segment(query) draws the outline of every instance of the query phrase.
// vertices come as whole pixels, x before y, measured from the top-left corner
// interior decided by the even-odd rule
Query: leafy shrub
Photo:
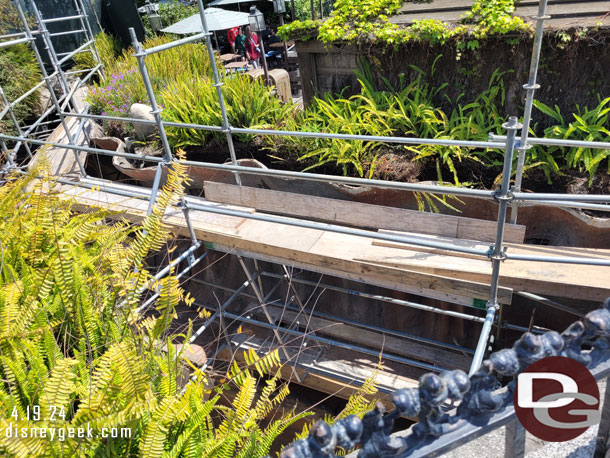
[[[0,85],[3,89],[9,102],[13,101],[24,94],[31,89],[42,80],[42,75],[34,54],[30,47],[26,44],[21,44],[0,49]],[[15,106],[13,110],[19,123],[31,117],[36,113],[40,106],[39,91],[36,91],[24,100]],[[5,116],[0,122],[0,131],[5,131],[12,135],[16,133],[15,127],[9,117]],[[0,109],[4,108],[4,103],[0,100]]]
[[[115,65],[115,61],[121,51],[121,44],[115,37],[102,31],[95,37],[97,51],[98,51],[101,62],[105,69],[111,69]],[[82,70],[94,68],[97,64],[92,54],[88,52],[74,55],[75,70]]]
[[[254,81],[243,75],[233,75],[224,78],[222,89],[225,100],[229,122],[234,127],[243,127],[272,126],[281,120],[291,116],[295,109],[292,105],[282,103],[260,80]],[[166,121],[218,126],[222,124],[219,101],[211,79],[186,75],[160,93],[159,97],[165,108],[163,115]],[[201,130],[189,129],[167,128],[168,139],[177,147],[204,145],[213,135],[221,139],[225,134],[215,134]],[[242,141],[250,141],[253,136],[238,134],[237,138]]]
[[[534,106],[543,113],[559,123],[544,130],[544,136],[548,138],[605,142],[610,142],[610,97],[600,101],[597,107],[592,109],[576,107],[576,113],[572,113],[573,121],[568,122],[561,113],[558,107],[552,108],[534,99]],[[602,162],[610,156],[610,149],[572,148],[567,148],[556,146],[543,146],[539,145],[532,148],[529,152],[533,161],[537,159],[550,184],[552,174],[561,174],[567,169],[576,168],[589,174],[589,186],[591,186],[595,175]],[[607,173],[610,173],[610,163],[609,161]]]
[[[173,274],[154,282],[145,262],[148,255],[164,247],[170,235],[162,221],[167,206],[179,199],[186,173],[184,166],[174,163],[153,211],[137,228],[123,221],[107,226],[109,212],[92,209],[82,215],[74,213],[71,200],[61,199],[50,178],[36,179],[36,175],[45,175],[44,168],[35,169],[33,174],[0,187],[0,221],[2,261],[0,273],[0,428],[19,428],[20,437],[0,436],[1,456],[26,458],[42,456],[185,457],[261,456],[267,454],[277,435],[308,413],[281,415],[263,428],[260,422],[288,396],[287,385],[278,383],[279,356],[276,350],[261,358],[253,352],[245,355],[247,367],[231,366],[223,383],[212,391],[206,374],[199,370],[182,393],[185,345],[179,351],[174,340],[189,341],[191,325],[184,336],[169,335],[168,329],[180,301],[190,302]],[[136,310],[146,289],[158,287],[161,296],[154,302],[155,314],[142,317]],[[22,437],[24,427],[29,433],[36,427],[66,433],[63,441],[37,435]],[[230,386],[237,391],[230,408],[219,405],[219,399]],[[130,433],[128,438],[102,438],[104,428]],[[90,428],[92,435],[68,437],[68,428]],[[262,390],[258,390],[255,372],[268,377]]]
[[[489,83],[489,89],[478,96],[476,100],[468,104],[455,103],[452,111],[448,114],[436,106],[435,99],[448,97],[443,93],[446,85],[434,89],[426,82],[425,73],[416,67],[411,67],[418,76],[407,84],[403,74],[397,89],[384,79],[386,90],[378,91],[373,88],[370,71],[366,68],[358,75],[362,93],[346,98],[327,94],[322,98],[315,98],[302,114],[282,122],[281,127],[288,130],[341,133],[360,135],[387,136],[411,136],[423,138],[485,140],[490,131],[500,132],[502,118],[497,108],[503,104],[504,90],[500,74],[496,72]],[[461,184],[455,164],[466,157],[490,165],[497,159],[490,151],[475,151],[469,148],[438,146],[434,145],[402,146],[377,142],[281,137],[267,136],[265,140],[268,149],[272,151],[282,151],[287,160],[311,161],[310,169],[333,163],[340,168],[345,175],[373,176],[376,159],[382,152],[390,150],[398,151],[406,149],[414,154],[414,160],[425,161],[437,161],[437,167],[444,166],[452,173],[455,184]]]
[[[103,112],[120,116],[124,105],[130,106],[134,103],[148,103],[148,95],[138,68],[136,59],[133,55],[133,51],[130,47],[119,57],[105,65],[106,75],[106,80],[94,85],[93,89],[86,100],[92,105],[94,113],[99,114]],[[212,74],[206,49],[202,44],[188,44],[183,46],[172,48],[163,52],[151,55],[146,58],[146,64],[153,87],[156,93],[163,90],[180,78],[186,75],[199,75],[203,77]],[[171,38],[165,35],[145,40],[144,46],[148,48],[171,42]]]
[[[402,28],[388,21],[388,17],[398,12],[403,3],[398,0],[338,0],[330,17],[322,23],[296,21],[280,28],[278,34],[285,39],[308,39],[317,35],[313,27],[318,26],[317,37],[325,43],[344,41],[355,43],[366,42],[379,42],[383,44],[396,46],[414,40],[436,43],[444,43],[450,38],[455,38],[461,48],[476,48],[480,39],[492,34],[503,34],[515,32],[529,32],[532,28],[520,18],[513,16],[515,0],[476,0],[471,9],[462,19],[463,24],[454,28],[449,23],[427,19],[413,21],[411,26]]]
[[[173,0],[172,2],[159,4],[159,13],[163,27],[167,27],[183,19],[185,19],[200,12],[197,5],[189,6],[182,5],[178,0]],[[153,37],[156,35],[153,31],[147,14],[142,15],[142,21],[145,31],[147,37]]]

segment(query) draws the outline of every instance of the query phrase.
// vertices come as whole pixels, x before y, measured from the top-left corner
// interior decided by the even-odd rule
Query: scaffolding
[[[0,119],[9,116],[16,126],[17,135],[0,134],[0,146],[5,157],[4,171],[25,170],[34,154],[34,146],[47,145],[45,128],[56,115],[65,131],[68,142],[51,144],[74,155],[80,174],[76,179],[57,176],[57,183],[83,189],[97,189],[110,194],[148,201],[147,213],[151,212],[165,171],[174,163],[230,172],[240,187],[244,176],[252,175],[361,186],[482,199],[497,203],[498,208],[494,241],[486,249],[406,235],[376,232],[338,225],[204,204],[190,197],[184,197],[177,208],[184,216],[190,237],[189,246],[155,274],[157,281],[176,269],[179,279],[191,272],[210,252],[196,255],[202,244],[193,227],[190,215],[196,211],[363,237],[483,257],[491,263],[491,279],[484,317],[394,298],[301,279],[294,275],[290,266],[277,259],[258,253],[224,247],[224,251],[237,257],[245,278],[244,284],[233,289],[194,278],[197,283],[231,292],[229,299],[215,307],[213,314],[193,332],[192,343],[214,324],[221,326],[226,341],[215,353],[231,343],[228,330],[240,323],[252,324],[270,330],[285,360],[292,362],[294,379],[301,382],[301,377],[294,368],[299,365],[310,372],[330,373],[287,353],[286,338],[299,342],[299,352],[312,343],[335,346],[375,356],[380,353],[369,348],[318,335],[308,330],[284,326],[274,318],[270,305],[299,314],[329,320],[337,320],[334,316],[308,308],[294,284],[324,289],[479,323],[481,328],[476,349],[472,349],[352,320],[339,319],[354,327],[432,346],[459,351],[471,358],[469,374],[476,372],[489,349],[492,326],[499,323],[500,328],[523,332],[529,329],[498,318],[502,308],[498,298],[501,266],[504,260],[562,263],[610,267],[610,260],[597,257],[551,256],[514,253],[506,249],[504,238],[509,208],[511,223],[517,223],[517,210],[521,204],[595,210],[610,212],[610,196],[522,192],[520,188],[525,157],[531,144],[608,149],[608,143],[601,142],[558,140],[528,137],[541,47],[546,11],[546,0],[540,1],[529,79],[524,88],[527,94],[522,124],[514,115],[503,125],[506,136],[491,135],[487,141],[479,141],[359,135],[231,127],[222,90],[222,79],[214,56],[202,0],[197,1],[203,29],[202,33],[145,50],[131,28],[132,43],[140,72],[149,97],[154,121],[92,114],[75,101],[75,95],[96,74],[103,79],[104,73],[82,0],[74,0],[75,15],[43,19],[34,0],[28,1],[37,24],[37,30],[31,30],[19,1],[14,2],[23,25],[23,32],[0,37],[0,48],[27,43],[33,48],[44,80],[13,101],[9,101],[0,87],[0,99],[4,104]],[[233,142],[233,134],[301,137],[389,143],[407,145],[430,145],[492,149],[505,151],[501,185],[494,191],[451,186],[396,182],[269,169],[256,169],[239,165]],[[205,42],[222,117],[221,126],[190,124],[164,121],[148,72],[146,57],[172,48],[201,40]],[[157,128],[163,149],[162,157],[121,152],[79,144],[82,135],[88,141],[85,124],[92,121],[113,121],[153,125]],[[87,175],[80,152],[148,161],[157,164],[152,188],[122,187]],[[224,133],[228,146],[230,163],[224,164],[178,159],[171,148],[166,133],[166,126]],[[44,86],[50,92],[52,105],[30,126],[19,126],[13,108]],[[56,54],[53,44],[54,37],[70,33],[84,37],[81,45],[62,56]],[[62,66],[80,52],[88,52],[95,58],[95,67],[77,72],[65,72]],[[249,313],[237,314],[228,311],[229,306],[240,296],[255,300],[263,315],[260,319]],[[385,353],[383,358],[426,370],[438,372],[448,368],[437,364]],[[79,21],[80,29],[52,35],[45,24],[75,19]],[[578,311],[541,296],[523,292],[515,292],[530,299],[579,316]],[[35,42],[37,36],[41,37],[53,71],[48,73]],[[282,275],[259,269],[257,260],[268,261],[282,266]],[[292,295],[292,301],[273,300],[273,295],[281,286],[286,286]],[[274,286],[263,292],[261,277],[275,280]],[[515,185],[511,186],[514,153],[518,154]],[[142,314],[154,301],[157,295],[152,295],[139,307]],[[74,135],[67,118],[80,120]],[[330,376],[354,382],[347,374],[334,373]],[[17,157],[22,145],[27,157]],[[246,258],[252,259],[254,268],[247,265]],[[86,75],[70,81],[78,72]],[[214,250],[223,251],[222,245],[215,245]],[[59,96],[53,89],[59,84]]]

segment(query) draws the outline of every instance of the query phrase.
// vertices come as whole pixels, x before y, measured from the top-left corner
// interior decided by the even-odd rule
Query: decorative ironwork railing
[[[549,331],[541,335],[524,333],[511,348],[492,353],[470,377],[461,370],[446,371],[439,374],[427,373],[420,378],[418,388],[407,388],[396,391],[391,398],[395,409],[387,413],[382,403],[378,402],[373,410],[365,414],[362,418],[352,415],[338,421],[331,426],[323,421],[315,422],[307,438],[294,442],[281,452],[280,458],[334,458],[336,449],[351,450],[358,446],[359,450],[347,456],[357,458],[437,456],[507,424],[505,456],[524,456],[525,431],[516,418],[513,402],[514,379],[502,388],[498,376],[514,378],[534,362],[549,356],[563,356],[576,360],[588,368],[597,380],[607,377],[610,373],[610,297],[600,309],[589,312],[583,320],[574,322],[562,333]],[[597,444],[605,448],[610,410],[605,402]],[[396,419],[402,416],[418,418],[418,422],[405,431],[391,434]],[[449,402],[451,410],[442,409]]]

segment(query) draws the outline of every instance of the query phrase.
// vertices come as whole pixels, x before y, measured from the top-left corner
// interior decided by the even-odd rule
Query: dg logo
[[[600,399],[598,386],[593,376],[588,369],[577,361],[564,357],[547,357],[531,365],[518,376],[514,396],[515,411],[520,422],[529,433],[545,441],[560,442],[571,440],[581,435],[591,426],[599,423],[601,418],[599,409]]]

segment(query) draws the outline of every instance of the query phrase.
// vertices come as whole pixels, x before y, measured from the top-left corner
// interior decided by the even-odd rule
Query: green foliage
[[[322,98],[315,98],[302,114],[284,120],[281,126],[287,130],[294,130],[380,136],[411,136],[425,138],[446,139],[459,138],[473,140],[485,140],[490,131],[499,131],[502,119],[497,107],[504,103],[504,87],[499,73],[495,73],[489,84],[489,89],[478,96],[476,100],[468,104],[454,103],[452,112],[446,113],[434,103],[439,97],[448,98],[443,92],[446,85],[434,89],[427,83],[424,72],[416,67],[411,67],[418,76],[408,83],[402,74],[397,90],[385,79],[386,91],[376,91],[371,80],[372,76],[367,68],[358,74],[362,93],[346,98],[327,94]],[[490,163],[489,152],[477,151],[467,148],[426,145],[404,147],[377,142],[281,137],[266,137],[267,147],[273,151],[281,151],[289,158],[297,156],[300,161],[312,161],[308,169],[319,167],[333,162],[347,175],[355,173],[359,176],[373,176],[376,160],[381,152],[407,150],[413,153],[413,161],[437,161],[437,167],[444,166],[452,173],[454,184],[460,185],[456,164],[465,158]]]
[[[290,104],[283,104],[260,80],[254,81],[245,75],[232,75],[225,78],[222,88],[230,124],[235,127],[256,127],[275,124],[286,117],[290,117],[295,108]],[[212,79],[190,75],[184,75],[158,95],[165,108],[163,115],[166,121],[218,126],[222,124],[219,102]],[[222,140],[224,134],[192,129],[167,128],[168,138],[172,144],[179,147],[204,145],[213,136]],[[241,141],[248,141],[252,139],[252,135],[235,135]]]
[[[17,9],[13,5],[11,0],[0,0],[0,35],[5,35],[22,31],[23,27],[22,23],[19,17]],[[35,21],[31,15],[26,15],[26,19],[30,28],[34,28]]]
[[[318,29],[323,22],[319,20],[303,19],[299,19],[278,28],[277,34],[281,39],[286,41],[294,39],[306,41],[317,36]]]
[[[342,40],[353,41],[366,40],[370,37],[374,37],[377,33],[387,28],[397,28],[388,22],[388,16],[398,11],[402,5],[402,0],[337,0],[334,5],[334,10],[330,17],[320,26],[318,36],[321,41],[329,43]]]
[[[206,375],[194,367],[196,377],[181,391],[184,358],[172,341],[190,339],[190,328],[182,337],[167,334],[177,304],[186,299],[175,275],[156,282],[146,267],[146,257],[166,244],[169,234],[162,220],[167,208],[181,196],[187,169],[174,162],[152,212],[139,227],[122,221],[108,226],[109,212],[91,209],[85,214],[74,213],[70,198],[61,196],[42,165],[24,178],[16,178],[0,188],[0,380],[0,429],[18,428],[20,436],[0,435],[0,455],[10,457],[133,457],[196,457],[261,456],[267,454],[276,437],[287,427],[308,414],[283,415],[264,427],[260,424],[288,395],[287,385],[278,383],[278,351],[262,357],[251,353],[246,356],[247,368],[233,367],[224,385],[237,392],[229,409],[218,402],[226,394],[221,386],[214,395]],[[157,312],[144,318],[135,311],[148,287],[158,289],[161,297],[153,304]],[[260,392],[250,366],[263,375],[270,374]],[[55,439],[34,434],[32,428],[44,428],[55,432]],[[83,428],[85,435],[70,435],[69,428]],[[113,430],[122,437],[103,438]],[[25,427],[29,437],[21,436]]]
[[[463,16],[463,22],[467,24],[476,24],[476,26],[472,31],[474,36],[478,38],[482,38],[492,34],[504,34],[529,30],[529,26],[520,18],[512,15],[515,9],[515,0],[475,0],[471,10]]]
[[[20,44],[18,45],[0,49],[0,87],[2,87],[9,102],[13,101],[24,94],[35,86],[43,79],[35,56],[28,44]],[[39,91],[35,91],[13,108],[17,121],[21,124],[25,120],[33,116],[38,111],[40,104]],[[0,130],[14,135],[16,131],[12,121],[7,114],[0,122]],[[0,110],[5,107],[1,99],[0,100]]]
[[[103,113],[118,116],[125,116],[132,103],[148,103],[148,95],[141,76],[137,68],[137,62],[130,47],[119,57],[113,59],[105,64],[106,80],[94,85],[88,96],[87,101],[92,105],[92,112],[98,114]],[[175,47],[161,53],[157,53],[147,57],[146,63],[153,87],[156,93],[165,89],[179,79],[196,75],[203,77],[212,74],[206,49],[202,44],[188,44],[180,47]],[[144,42],[144,47],[148,48],[164,44],[172,41],[170,37],[160,36],[149,39]],[[106,49],[110,50],[110,44],[106,36],[99,36],[98,40]],[[111,57],[109,52],[104,54]]]
[[[159,4],[159,14],[164,28],[200,12],[197,5],[187,6],[183,5],[177,0],[173,0],[172,2]],[[154,37],[155,35],[151,27],[148,15],[142,15],[142,21],[145,31],[147,37]]]
[[[598,106],[592,109],[586,108],[582,109],[578,106],[572,115],[573,121],[568,122],[561,113],[558,107],[552,108],[535,99],[534,106],[540,111],[554,120],[556,124],[545,129],[544,136],[548,138],[605,142],[610,142],[610,97],[599,101]],[[531,160],[538,162],[550,183],[552,174],[562,174],[564,170],[577,168],[580,172],[585,171],[589,174],[589,186],[591,186],[595,175],[600,166],[610,155],[610,149],[573,148],[568,149],[557,146],[548,147],[536,146],[530,150]],[[607,173],[610,173],[610,163],[609,161]]]
[[[96,46],[101,62],[105,69],[111,69],[114,67],[116,58],[120,55],[121,49],[121,44],[115,37],[102,31],[96,37]],[[87,52],[74,55],[75,70],[94,68],[97,63],[92,54]]]
[[[444,43],[451,38],[455,38],[462,49],[475,49],[479,44],[478,40],[493,34],[500,34],[528,32],[532,29],[520,18],[513,16],[515,0],[476,0],[471,9],[462,19],[463,24],[454,28],[448,23],[430,19],[416,20],[408,27],[402,28],[388,21],[388,17],[398,12],[403,3],[398,0],[340,0],[335,3],[333,12],[329,18],[318,26],[318,38],[325,43],[344,41],[355,43],[366,42],[375,42],[395,46],[411,41],[426,41],[432,43]],[[277,33],[285,39],[297,39],[310,38],[316,35],[313,28],[317,25],[311,21],[307,22],[296,21],[291,24],[281,27]]]
[[[163,116],[166,121],[214,125],[221,125],[220,109],[216,89],[213,85],[212,72],[206,47],[200,44],[189,44],[148,56],[146,63],[158,101],[164,109]],[[223,78],[223,92],[230,122],[234,127],[250,127],[272,125],[291,114],[294,109],[292,105],[283,103],[262,83],[241,75],[230,75]],[[132,103],[150,103],[131,48],[106,66],[107,79],[92,88],[87,98],[93,112],[117,116],[126,116]],[[172,145],[178,147],[203,145],[212,137],[222,139],[223,135],[199,130],[168,128],[168,137]],[[167,35],[148,39],[144,44],[145,49],[172,41]],[[249,141],[253,136],[239,135],[240,140]],[[106,41],[106,37],[100,37],[101,41]]]

